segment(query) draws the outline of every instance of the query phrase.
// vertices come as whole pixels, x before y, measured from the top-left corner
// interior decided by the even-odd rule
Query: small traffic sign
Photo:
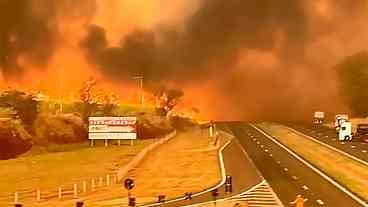
[[[135,184],[133,180],[129,178],[125,179],[124,183],[124,187],[128,190],[130,190],[134,188]]]

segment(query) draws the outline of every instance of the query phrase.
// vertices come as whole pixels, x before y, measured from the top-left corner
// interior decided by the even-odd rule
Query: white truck
[[[335,121],[334,126],[336,130],[336,133],[339,133],[340,129],[342,123],[347,122],[349,118],[347,114],[339,114],[335,116]]]
[[[313,121],[313,123],[317,125],[318,124],[322,124],[325,118],[325,114],[324,112],[316,111],[318,112],[314,112]]]
[[[352,123],[348,121],[345,121],[341,123],[339,127],[338,136],[339,141],[351,141],[353,138],[352,127]]]

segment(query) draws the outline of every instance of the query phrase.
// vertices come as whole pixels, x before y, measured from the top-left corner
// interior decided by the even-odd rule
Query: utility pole
[[[59,112],[62,113],[63,111],[63,90],[62,83],[63,85],[62,80],[62,75],[61,70],[59,70],[58,81],[60,97],[59,98]]]
[[[141,106],[141,109],[143,109],[144,103],[144,98],[143,83],[144,77],[142,76],[136,76],[132,78],[139,81],[138,83],[139,85],[138,84],[139,90],[139,102]]]

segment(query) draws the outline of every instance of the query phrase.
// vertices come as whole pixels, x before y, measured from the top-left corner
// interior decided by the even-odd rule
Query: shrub
[[[32,147],[31,138],[31,137],[28,133],[24,128],[20,121],[8,118],[2,118],[0,121],[0,159],[8,159],[17,157],[17,156],[26,152]]]
[[[170,124],[166,117],[152,115],[148,115],[144,114],[138,117],[137,128],[137,132],[138,138],[143,139],[154,138],[162,136],[174,130]]]
[[[42,144],[50,143],[65,144],[82,142],[87,140],[87,130],[82,119],[80,115],[75,113],[73,114],[60,114],[54,115],[44,114],[40,115],[36,121],[34,126],[34,130],[36,133],[35,143]]]
[[[176,116],[172,116],[174,117],[170,117],[170,122],[173,127],[178,130],[187,130],[187,129],[192,127],[196,124],[195,123],[192,119],[186,117]]]

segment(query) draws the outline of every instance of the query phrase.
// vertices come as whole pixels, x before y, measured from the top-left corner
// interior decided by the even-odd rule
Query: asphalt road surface
[[[323,126],[315,126],[311,124],[289,123],[285,126],[287,126],[296,130],[311,137],[332,147],[342,151],[351,155],[363,161],[368,162],[368,143],[363,142],[351,141],[340,141],[337,139],[336,130]]]
[[[305,206],[308,207],[326,206],[331,207],[359,207],[364,206],[340,190],[320,175],[312,170],[306,165],[296,158],[283,148],[278,145],[269,138],[251,126],[243,123],[232,123],[229,126],[259,170],[278,196],[285,206],[289,206],[289,202],[295,199],[296,195],[300,194],[309,199]]]
[[[250,189],[258,184],[262,183],[263,179],[250,159],[243,152],[241,147],[237,141],[233,140],[224,150],[223,153],[224,163],[227,175],[231,175],[233,184],[233,193],[229,194],[226,194],[224,185],[218,188],[219,192],[219,195],[217,199],[220,199],[233,196],[241,193]],[[144,206],[174,207],[183,206],[206,202],[215,200],[211,192],[208,192],[197,196],[193,196],[191,200],[186,200],[180,199],[175,201],[169,201],[165,203],[159,204],[149,204]]]

